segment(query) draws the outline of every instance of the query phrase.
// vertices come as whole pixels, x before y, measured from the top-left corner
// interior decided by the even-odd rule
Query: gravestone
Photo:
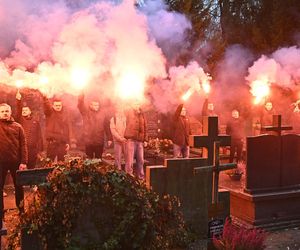
[[[235,164],[228,164],[225,166],[220,166],[219,161],[219,145],[230,145],[230,136],[222,136],[218,135],[218,121],[218,117],[208,117],[206,125],[207,135],[197,136],[191,136],[190,141],[194,147],[207,147],[207,158],[172,159],[165,160],[165,164],[161,166],[147,166],[146,171],[146,183],[149,188],[152,187],[153,190],[161,195],[169,194],[177,196],[180,200],[182,204],[182,208],[185,219],[198,234],[201,237],[207,237],[208,227],[207,229],[209,215],[212,219],[224,214],[224,210],[229,211],[223,204],[228,205],[229,201],[223,203],[218,201],[218,180],[219,172],[223,170],[235,167]],[[212,196],[212,191],[213,181],[214,179],[214,196]],[[214,204],[212,207],[212,198],[213,197]],[[229,196],[223,195],[228,200]],[[216,143],[217,139],[221,142]]]
[[[200,238],[205,238],[207,234],[207,222],[208,206],[211,200],[212,176],[212,167],[207,167],[207,159],[201,158],[191,158],[187,159],[166,159],[164,166],[147,166],[146,171],[146,184],[150,189],[150,187],[156,192],[161,195],[169,194],[178,197],[182,205],[181,206],[184,217],[185,220],[192,229],[194,231],[198,234]],[[198,174],[194,174],[196,170]]]
[[[275,131],[277,135],[263,135],[247,138],[247,155],[246,178],[246,185],[244,191],[232,190],[230,194],[231,206],[231,213],[234,220],[249,227],[277,228],[287,227],[291,227],[300,225],[300,159],[299,155],[300,149],[300,136],[291,134],[281,135],[281,131],[290,128],[289,126],[285,127],[281,126],[280,116],[273,117],[279,121],[277,126],[269,127],[269,131]]]

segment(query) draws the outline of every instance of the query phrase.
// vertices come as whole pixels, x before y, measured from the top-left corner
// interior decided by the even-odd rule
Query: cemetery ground
[[[291,228],[289,229],[282,229],[278,231],[268,232],[266,243],[266,249],[274,250],[279,249],[287,249],[291,250],[295,249],[300,249],[300,228]],[[8,196],[4,198],[4,202],[6,211],[5,216],[5,225],[7,229],[9,234],[16,223],[18,219],[18,213],[16,209],[15,204],[13,186],[8,185],[4,187]],[[241,184],[239,181],[231,181],[226,173],[220,173],[220,187],[225,186],[233,188],[239,188]],[[2,236],[2,245],[1,249],[6,249],[7,236]],[[25,187],[25,205],[26,203],[26,198],[33,190],[28,187]],[[243,175],[241,182],[245,181]]]

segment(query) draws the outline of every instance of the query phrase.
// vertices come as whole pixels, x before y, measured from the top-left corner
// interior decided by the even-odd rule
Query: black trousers
[[[47,157],[54,161],[54,160],[57,155],[57,160],[60,161],[64,161],[64,157],[67,153],[66,148],[66,143],[62,142],[52,141],[48,141],[47,144]]]
[[[13,163],[4,162],[0,163],[0,189],[1,187],[0,194],[0,212],[1,218],[3,218],[4,212],[3,192],[4,185],[8,170],[9,170],[12,177],[15,190],[15,197],[16,205],[20,211],[24,211],[24,206],[23,202],[21,205],[21,203],[24,199],[24,194],[23,187],[21,186],[17,186],[16,183],[16,171],[17,171],[19,167],[19,163]]]
[[[86,144],[85,151],[87,156],[92,159],[93,158],[97,158],[102,159],[103,149],[104,151],[104,145],[102,144],[88,144],[87,146]]]
[[[28,159],[27,168],[30,169],[34,169],[36,165],[37,159],[38,151],[35,145],[28,145]]]
[[[230,156],[230,162],[233,162],[235,153],[237,153],[237,157],[236,160],[237,162],[241,160],[242,158],[242,154],[243,144],[242,139],[233,139],[233,137],[231,141]]]

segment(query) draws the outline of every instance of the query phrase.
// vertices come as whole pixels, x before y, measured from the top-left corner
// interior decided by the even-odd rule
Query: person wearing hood
[[[112,137],[110,129],[110,123],[108,115],[106,111],[100,108],[100,103],[96,100],[92,100],[89,105],[89,107],[85,107],[84,93],[82,92],[78,97],[78,104],[77,106],[82,116],[83,120],[83,124],[85,145],[85,152],[88,158],[92,159],[93,158],[97,158],[102,159],[102,155],[104,150],[105,135],[108,142],[109,147],[112,143]]]
[[[43,151],[43,140],[42,136],[41,127],[39,121],[35,119],[32,115],[31,109],[27,105],[23,105],[24,103],[22,105],[22,96],[19,90],[16,95],[16,104],[17,109],[16,116],[16,121],[21,124],[24,130],[27,143],[28,151],[28,160],[27,169],[31,169],[35,168],[37,159],[38,158],[38,154]]]
[[[43,94],[44,113],[46,117],[46,121],[45,136],[47,144],[47,150],[46,148],[47,157],[54,161],[57,156],[57,161],[64,161],[64,157],[69,149],[69,146],[71,130],[70,120],[68,115],[66,111],[64,110],[62,100],[57,98],[53,99],[52,105],[47,97]]]
[[[3,200],[3,190],[7,173],[9,170],[12,177],[14,185],[15,191],[15,196],[16,204],[20,212],[24,211],[23,202],[24,196],[23,187],[16,184],[16,170],[24,170],[28,167],[26,166],[28,159],[27,146],[24,131],[22,127],[19,123],[15,122],[11,115],[12,113],[11,108],[7,103],[2,103],[0,106],[0,167],[0,174],[1,172],[0,181],[1,181],[0,186],[1,187],[0,194],[0,210],[2,220],[3,218],[3,211],[4,207]]]
[[[174,127],[172,140],[173,142],[173,152],[174,158],[178,158],[181,157],[185,158],[189,158],[190,151],[189,142],[189,135],[191,135],[190,121],[188,117],[186,115],[187,112],[185,107],[181,103],[177,108],[173,118],[173,129]]]

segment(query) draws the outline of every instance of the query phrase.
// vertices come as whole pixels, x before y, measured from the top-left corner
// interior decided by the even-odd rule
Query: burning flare
[[[255,98],[254,100],[254,104],[258,104],[265,98],[270,94],[270,84],[268,80],[266,79],[259,79],[261,80],[256,80],[251,83],[251,89],[250,91]]]
[[[133,99],[139,99],[139,100],[143,99],[145,86],[145,81],[142,76],[137,73],[127,72],[122,75],[118,80],[116,87],[116,91],[117,95],[118,96],[124,100]]]
[[[90,79],[90,75],[88,70],[84,69],[73,69],[71,73],[71,78],[72,86],[76,89],[81,90],[86,86]]]
[[[187,101],[194,92],[194,90],[192,87],[190,88],[183,94],[181,98],[183,101]]]
[[[202,88],[205,93],[205,94],[209,94],[211,89],[210,83],[209,80],[206,80],[202,82]]]

